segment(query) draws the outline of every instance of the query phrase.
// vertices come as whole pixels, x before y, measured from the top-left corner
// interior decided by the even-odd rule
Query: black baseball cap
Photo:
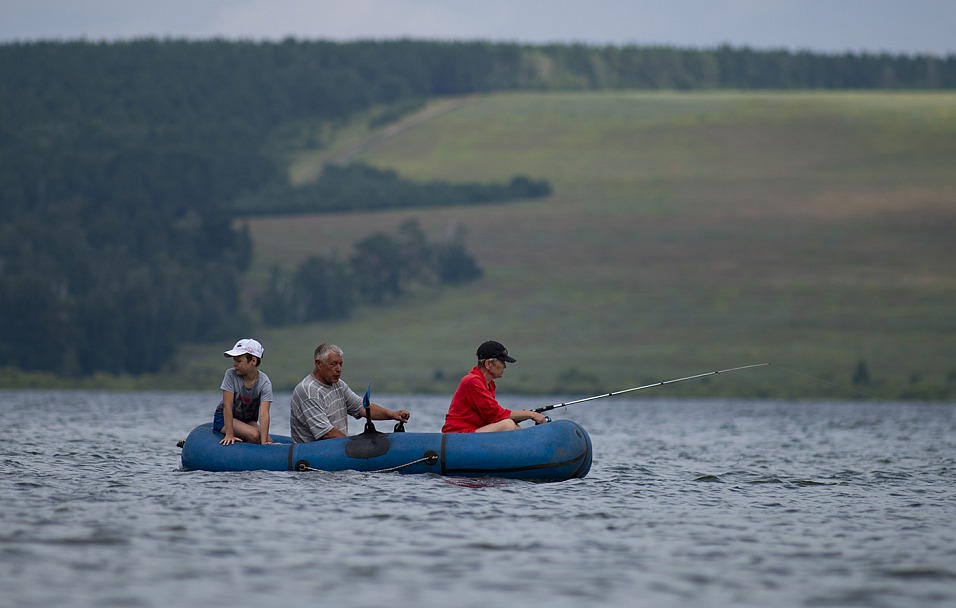
[[[479,346],[476,353],[479,360],[494,359],[498,359],[507,362],[513,363],[517,360],[508,355],[508,350],[500,343],[496,341],[487,341]]]

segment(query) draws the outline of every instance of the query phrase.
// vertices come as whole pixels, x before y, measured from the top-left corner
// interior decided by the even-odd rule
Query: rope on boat
[[[437,455],[433,452],[429,452],[422,458],[400,465],[388,468],[366,471],[369,473],[378,473],[391,472],[423,462],[431,465],[437,463]],[[317,471],[328,472],[321,469],[317,469],[301,463],[298,466],[298,470],[303,471]]]

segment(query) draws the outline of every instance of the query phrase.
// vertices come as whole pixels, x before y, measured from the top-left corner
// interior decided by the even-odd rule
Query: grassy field
[[[350,322],[250,331],[266,345],[265,369],[280,388],[289,388],[311,369],[311,351],[321,341],[334,341],[346,351],[345,380],[362,389],[370,381],[374,392],[449,392],[472,364],[475,347],[487,338],[504,342],[518,360],[499,383],[501,393],[593,394],[751,363],[771,362],[775,365],[647,391],[647,397],[683,395],[856,398],[864,394],[886,399],[956,399],[956,95],[936,93],[618,93],[505,94],[435,102],[386,131],[369,132],[353,125],[321,152],[294,154],[289,173],[300,182],[318,174],[327,159],[350,157],[418,179],[503,181],[518,173],[551,181],[555,194],[546,200],[460,209],[268,218],[249,221],[257,250],[250,283],[259,285],[273,263],[291,267],[312,253],[349,253],[354,242],[375,231],[392,231],[408,217],[417,217],[433,241],[459,227],[485,273],[484,279],[461,288],[411,293],[399,308],[363,308]],[[220,344],[186,346],[178,360],[176,374],[188,383],[215,391],[225,365]],[[851,386],[852,375],[862,361],[869,372],[871,384]]]

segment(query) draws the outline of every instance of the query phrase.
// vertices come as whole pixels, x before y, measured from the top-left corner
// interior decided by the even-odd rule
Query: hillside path
[[[388,126],[381,131],[365,139],[338,155],[331,161],[335,164],[343,165],[366,153],[376,146],[408,129],[419,126],[429,121],[459,109],[481,97],[480,95],[474,94],[442,100],[436,103],[430,104],[424,109],[400,120]]]

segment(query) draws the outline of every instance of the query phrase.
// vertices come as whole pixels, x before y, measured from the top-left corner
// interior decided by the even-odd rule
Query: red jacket
[[[512,412],[500,406],[495,398],[496,386],[493,380],[487,384],[479,367],[475,366],[468,374],[463,377],[451,401],[442,430],[443,433],[465,433],[472,432],[481,427],[509,418]]]

